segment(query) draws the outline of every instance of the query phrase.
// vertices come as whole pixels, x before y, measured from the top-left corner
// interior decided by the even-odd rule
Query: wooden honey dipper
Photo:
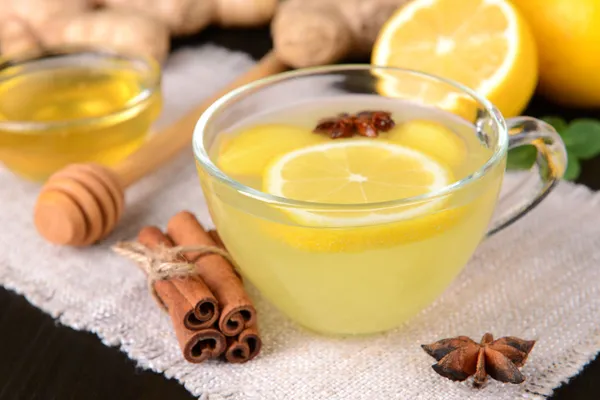
[[[122,162],[111,168],[93,164],[72,164],[52,175],[41,190],[34,211],[34,221],[39,234],[51,243],[78,246],[89,245],[107,236],[119,221],[124,209],[124,192],[126,188],[164,164],[190,144],[194,127],[199,117],[215,100],[233,89],[253,81],[285,70],[288,66],[297,68],[335,63],[350,55],[367,55],[381,26],[397,8],[410,0],[349,0],[342,2],[335,0],[286,0],[279,7],[271,26],[274,48],[252,69],[189,113],[173,125],[149,139],[140,149]]]

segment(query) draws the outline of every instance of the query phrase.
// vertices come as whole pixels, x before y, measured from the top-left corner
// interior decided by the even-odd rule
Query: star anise
[[[314,130],[315,133],[323,133],[328,135],[333,139],[351,137],[356,134],[367,137],[377,137],[379,132],[387,132],[395,126],[395,123],[391,117],[391,113],[384,111],[362,111],[353,115],[346,113],[342,113],[335,117],[323,119],[319,122]]]
[[[463,381],[474,374],[474,387],[481,387],[486,381],[488,375],[498,381],[516,384],[522,383],[526,377],[517,369],[524,365],[536,341],[523,340],[515,337],[503,337],[494,341],[491,333],[486,333],[479,344],[465,336],[461,336],[441,340],[431,344],[421,346],[427,353],[439,362],[431,367],[439,374],[454,381]]]

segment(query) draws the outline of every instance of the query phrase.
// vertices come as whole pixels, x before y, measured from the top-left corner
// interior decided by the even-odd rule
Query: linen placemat
[[[473,258],[453,284],[435,303],[399,329],[367,338],[340,339],[317,336],[294,325],[249,287],[258,311],[264,347],[260,357],[246,364],[235,365],[212,361],[195,366],[184,361],[171,327],[169,317],[160,311],[149,294],[143,274],[134,265],[112,253],[108,247],[121,239],[133,239],[142,225],[155,224],[163,227],[175,212],[185,209],[195,212],[204,224],[212,226],[197,178],[190,149],[156,174],[142,180],[127,192],[127,210],[117,230],[101,245],[83,249],[51,246],[37,236],[30,218],[39,186],[18,179],[6,170],[0,170],[0,224],[0,284],[26,296],[29,301],[68,326],[96,333],[106,345],[118,346],[140,365],[179,380],[190,392],[204,400],[339,399],[410,399],[541,399],[578,371],[595,356],[600,348],[600,197],[584,187],[562,182],[553,194],[523,220],[481,244]],[[487,330],[497,337],[509,335],[538,340],[523,371],[528,380],[520,386],[491,382],[481,390],[472,389],[470,382],[454,383],[437,375],[430,367],[435,361],[420,348],[420,344],[464,334],[478,340]],[[182,49],[170,58],[164,73],[165,116],[157,126],[166,124],[253,65],[249,57],[213,46]]]

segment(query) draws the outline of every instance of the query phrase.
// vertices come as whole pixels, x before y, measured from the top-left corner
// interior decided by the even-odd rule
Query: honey
[[[46,60],[8,66],[0,69],[0,161],[18,175],[33,180],[44,180],[51,174],[70,163],[83,162],[95,162],[105,165],[112,165],[121,160],[138,148],[144,141],[161,108],[161,96],[158,87],[158,72],[153,65],[134,60],[96,53],[54,55]]]

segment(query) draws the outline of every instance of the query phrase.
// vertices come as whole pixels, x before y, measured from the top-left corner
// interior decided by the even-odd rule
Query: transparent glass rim
[[[73,45],[47,48],[37,51],[23,53],[0,60],[0,75],[5,69],[22,65],[34,65],[39,62],[43,62],[50,58],[71,57],[90,55],[106,60],[120,60],[140,63],[148,68],[147,77],[149,86],[138,94],[127,106],[112,112],[97,116],[59,121],[35,121],[1,120],[0,126],[2,130],[34,135],[43,130],[63,129],[79,125],[99,124],[106,120],[120,117],[134,111],[146,102],[159,89],[161,82],[161,68],[157,61],[152,58],[137,54],[120,53],[108,48],[80,46]]]
[[[402,68],[378,66],[367,64],[343,64],[335,65],[303,68],[280,73],[272,76],[260,79],[232,90],[214,102],[200,117],[194,129],[192,143],[195,158],[204,170],[220,182],[230,187],[240,194],[270,204],[290,208],[308,209],[316,211],[322,210],[355,211],[390,208],[428,201],[448,195],[481,178],[502,160],[508,150],[508,130],[504,119],[501,114],[491,102],[467,87],[459,83],[420,71]],[[498,138],[496,142],[493,155],[478,170],[462,179],[437,190],[406,198],[377,202],[354,204],[347,204],[323,203],[291,199],[266,193],[243,184],[227,175],[212,162],[204,145],[204,134],[215,113],[249,92],[288,80],[296,78],[336,72],[341,73],[360,70],[403,73],[411,74],[446,84],[468,95],[480,104],[490,116],[498,130]]]

